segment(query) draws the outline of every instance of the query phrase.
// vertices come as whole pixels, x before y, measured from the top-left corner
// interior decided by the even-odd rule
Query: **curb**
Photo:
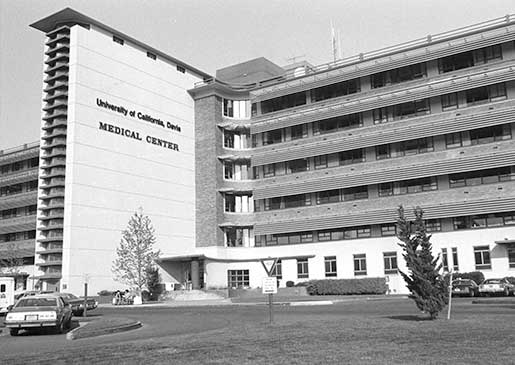
[[[93,322],[88,322],[71,331],[67,333],[66,338],[68,340],[72,340],[93,337],[109,334],[115,333],[122,332],[138,328],[142,326],[141,322],[137,321],[123,325],[95,330],[89,331],[84,331],[84,327]],[[82,329],[83,331],[78,331]]]

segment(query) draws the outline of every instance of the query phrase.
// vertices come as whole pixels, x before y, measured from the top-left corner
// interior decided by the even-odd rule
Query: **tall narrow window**
[[[328,277],[336,277],[337,275],[337,269],[336,256],[329,256],[331,257],[326,257],[324,258],[325,268],[325,276]]]
[[[446,248],[442,248],[442,265],[444,272],[448,272],[449,270],[448,259],[447,250]]]
[[[489,246],[475,246],[474,249],[475,264],[475,268],[478,270],[487,269],[491,269],[491,265],[490,254]]]
[[[395,252],[385,252],[383,253],[384,261],[384,270],[385,274],[395,274],[398,272],[397,259],[397,253]]]
[[[454,248],[451,248],[452,253],[453,265],[453,270],[455,271],[459,271],[459,267],[458,256],[457,247],[452,247]]]
[[[309,270],[308,263],[308,259],[297,259],[297,276],[299,279],[302,278],[308,278],[309,276]]]
[[[354,257],[354,275],[356,276],[365,275],[367,274],[366,261],[366,254],[355,254]]]

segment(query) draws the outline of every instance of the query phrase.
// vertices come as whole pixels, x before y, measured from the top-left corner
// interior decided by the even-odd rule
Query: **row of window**
[[[471,51],[464,52],[438,59],[438,68],[440,73],[444,73],[458,70],[502,59],[502,48],[500,44]],[[371,88],[377,88],[389,85],[417,79],[427,76],[427,70],[426,63],[418,63],[370,75]],[[311,102],[316,102],[339,97],[359,92],[361,91],[360,78],[348,80],[309,90],[309,94]],[[265,114],[307,104],[307,92],[299,92],[261,101],[261,114]],[[252,105],[252,115],[257,115],[257,106]]]
[[[2,219],[6,219],[18,217],[23,216],[35,215],[37,211],[37,207],[36,205],[32,205],[30,206],[20,207],[9,209],[3,210],[2,209],[0,218]]]
[[[366,225],[364,226],[348,227],[331,229],[262,235],[255,236],[255,247],[267,246],[296,244],[353,239],[373,237],[373,225]],[[515,225],[515,211],[510,212],[479,215],[452,217],[452,230],[470,229],[489,228]],[[396,235],[396,223],[386,223],[380,225],[380,235],[385,237]],[[426,222],[426,228],[428,232],[437,232],[442,231],[442,219],[428,219]]]
[[[125,41],[124,39],[118,36],[114,35],[113,36],[113,42],[114,42],[120,45],[124,45]],[[146,53],[147,57],[152,59],[153,60],[157,60],[157,56],[155,53],[148,51]],[[176,65],[176,69],[178,72],[185,73],[186,71],[185,67],[184,67],[180,65]]]
[[[18,232],[12,233],[0,234],[0,242],[8,242],[24,240],[33,239],[36,237],[36,232],[37,231],[34,230],[30,231]]]
[[[450,133],[445,135],[445,145],[446,149],[484,144],[512,139],[512,124],[506,124],[475,129],[467,131],[455,133]],[[375,156],[376,160],[395,158],[431,152],[435,152],[434,143],[434,137],[427,137],[399,142],[375,146]],[[314,169],[322,169],[343,166],[357,163],[366,162],[366,148],[351,150],[328,154],[314,156],[312,162]],[[260,171],[264,178],[308,171],[311,169],[310,158],[304,158],[293,160],[263,165],[261,167],[254,167],[254,179],[260,179]]]
[[[277,197],[264,199],[263,207],[265,211],[283,209],[311,206],[314,200],[317,205],[364,199],[369,199],[369,194],[368,185],[339,189],[326,190],[313,193],[308,193]],[[473,171],[469,172],[452,174],[448,175],[450,188],[455,188],[510,181],[515,181],[515,166],[507,166],[505,167]],[[378,184],[378,197],[382,197],[417,193],[438,190],[438,177],[431,177],[412,179]],[[259,210],[259,206],[256,206],[256,210]]]
[[[228,270],[228,288],[242,288],[250,286],[250,276],[248,268],[243,270]],[[492,268],[491,266],[490,249],[486,244],[485,246],[474,246],[475,270],[488,270]],[[450,258],[446,248],[442,248],[442,260],[443,270],[448,272],[451,266],[455,272],[459,271],[458,251],[456,247],[452,247]],[[392,251],[390,252],[383,252],[383,269],[385,275],[398,274],[398,265],[397,252]],[[365,253],[353,254],[353,266],[354,276],[363,276],[367,275],[367,257]],[[326,278],[333,278],[338,276],[338,269],[336,256],[324,256],[324,272]],[[309,279],[309,263],[307,258],[298,258],[296,261],[298,279]],[[276,264],[270,275],[279,279],[283,279],[282,260],[277,260]],[[510,268],[515,268],[515,247],[508,247],[508,260]],[[452,257],[452,263],[449,262]]]
[[[253,147],[280,143],[286,141],[288,136],[287,131],[290,130],[290,140],[308,137],[307,125],[311,124],[314,135],[329,133],[350,129],[363,127],[363,112],[330,118],[286,128],[277,129],[261,133],[256,135],[252,135],[252,143]],[[507,94],[505,82],[491,85],[470,89],[464,91],[451,93],[440,96],[442,109],[444,111],[455,109],[465,106],[469,106],[507,99]],[[406,118],[429,114],[431,113],[431,106],[430,99],[426,98],[386,107],[377,108],[372,110],[372,120],[374,124],[379,124]]]
[[[26,182],[7,186],[4,186],[0,187],[0,196],[5,196],[17,194],[37,190],[38,185],[38,181],[37,180],[33,180],[33,181]]]
[[[0,174],[6,174],[23,170],[23,169],[27,169],[31,168],[38,167],[39,163],[39,157],[36,157],[25,160],[18,161],[0,166]]]

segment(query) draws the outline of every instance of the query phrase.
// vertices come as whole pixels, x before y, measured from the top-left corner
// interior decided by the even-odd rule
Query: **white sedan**
[[[70,304],[66,303],[62,298],[49,294],[43,294],[20,298],[13,307],[7,314],[5,320],[5,326],[9,328],[11,336],[16,336],[20,329],[51,328],[55,329],[62,333],[71,326],[71,321],[72,313]]]

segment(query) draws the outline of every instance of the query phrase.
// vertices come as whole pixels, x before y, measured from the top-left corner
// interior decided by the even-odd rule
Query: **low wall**
[[[262,288],[258,288],[256,289],[228,289],[229,298],[254,298],[263,297]],[[296,296],[308,296],[307,292],[305,287],[288,287],[284,288],[278,288],[278,292],[275,296],[289,296],[287,297]]]

